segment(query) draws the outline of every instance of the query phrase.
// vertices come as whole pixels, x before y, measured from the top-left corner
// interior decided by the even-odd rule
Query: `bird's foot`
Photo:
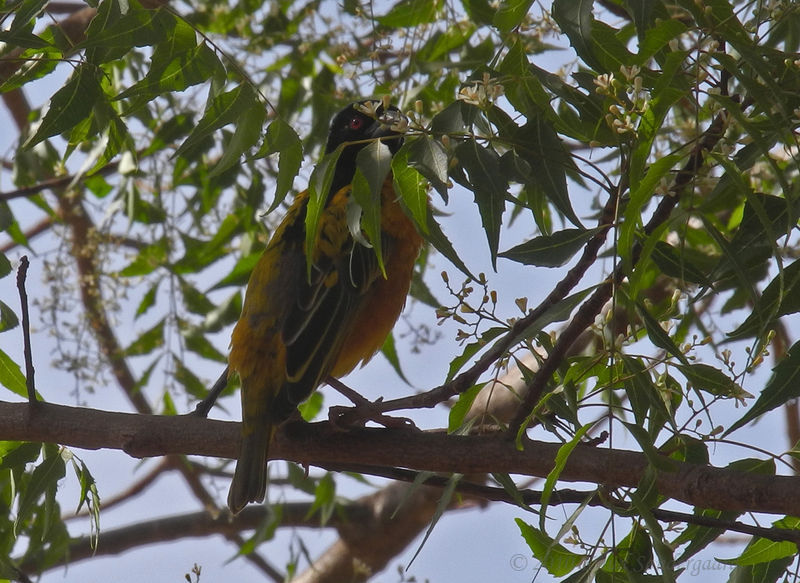
[[[365,427],[367,422],[371,421],[387,428],[417,428],[411,419],[403,417],[394,417],[386,415],[379,410],[372,402],[365,400],[354,407],[338,406],[334,406],[329,409],[329,420],[333,427],[344,430],[350,429],[356,427]]]
[[[336,378],[329,377],[326,382],[330,386],[350,400],[355,407],[335,406],[329,409],[329,420],[334,427],[345,429],[356,427],[364,427],[368,421],[372,421],[387,428],[417,428],[409,418],[387,416],[379,409],[378,405],[382,399],[372,402],[362,396]]]

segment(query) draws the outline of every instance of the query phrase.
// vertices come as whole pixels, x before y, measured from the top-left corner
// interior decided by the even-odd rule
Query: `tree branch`
[[[275,459],[286,459],[305,465],[317,465],[376,466],[393,466],[435,472],[474,474],[497,472],[546,477],[553,468],[555,457],[561,445],[524,439],[521,451],[501,435],[449,435],[443,432],[425,432],[402,429],[364,429],[342,433],[326,422],[318,423],[287,423],[280,427],[271,451]],[[0,402],[0,440],[42,441],[89,449],[118,449],[138,458],[174,454],[235,458],[241,433],[237,423],[203,419],[191,415],[174,417],[111,412],[43,403],[32,409],[25,403]],[[657,474],[656,486],[662,495],[702,508],[736,511],[800,515],[800,499],[796,494],[800,486],[799,477],[759,475],[708,466],[677,462],[664,456]],[[577,446],[559,477],[561,482],[591,482],[609,487],[636,487],[650,464],[645,455],[633,451]]]
[[[379,412],[386,412],[404,409],[431,408],[467,390],[477,382],[480,376],[487,370],[528,331],[531,326],[562,300],[579,282],[586,271],[595,261],[613,221],[617,204],[617,196],[611,196],[604,207],[598,222],[597,231],[584,247],[581,257],[576,264],[539,305],[525,316],[516,321],[500,340],[496,342],[468,369],[446,384],[416,395],[372,403],[370,407]],[[346,425],[352,416],[357,416],[358,412],[354,410],[342,412],[341,419]]]
[[[76,538],[70,542],[68,551],[64,555],[64,562],[72,563],[101,556],[116,555],[140,546],[189,538],[201,538],[219,534],[228,537],[237,536],[240,532],[256,529],[272,517],[271,511],[268,506],[251,505],[234,517],[227,513],[221,513],[216,515],[203,511],[153,519],[102,532],[99,544],[94,549],[89,536]],[[309,517],[310,503],[289,503],[281,506],[282,525],[297,527],[315,527],[319,524]],[[367,516],[369,509],[358,503],[342,504],[341,512],[334,514],[326,526],[339,528],[347,521],[359,521]],[[24,572],[42,572],[42,565],[32,562],[19,565]],[[60,566],[63,562],[46,565],[45,570]]]
[[[560,335],[553,348],[531,381],[520,408],[508,428],[507,434],[512,438],[516,436],[533,413],[554,373],[562,363],[572,345],[591,324],[611,297],[616,287],[626,275],[626,268],[621,262],[611,275],[578,310],[573,319]],[[713,148],[723,136],[729,115],[724,109],[717,115],[698,141],[683,168],[677,173],[671,189],[671,196],[663,197],[644,229],[645,236],[651,235],[669,219],[683,192],[695,178],[705,160],[705,154]],[[639,260],[643,247],[642,243],[637,242],[631,252],[631,262],[634,266]]]

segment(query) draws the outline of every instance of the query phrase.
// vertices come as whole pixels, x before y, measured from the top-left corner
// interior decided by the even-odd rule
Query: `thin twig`
[[[206,418],[208,414],[220,395],[228,385],[229,368],[227,365],[220,376],[210,390],[207,396],[201,401],[197,405],[191,414],[199,417]]]
[[[580,308],[570,323],[560,335],[552,350],[530,382],[524,399],[507,432],[509,438],[516,438],[520,430],[527,422],[535,410],[553,374],[562,362],[572,344],[591,324],[611,297],[614,289],[626,275],[625,268],[621,263],[613,273],[592,295]],[[644,229],[645,236],[651,235],[669,219],[683,192],[692,182],[705,160],[705,153],[713,148],[722,137],[729,117],[727,111],[722,111],[715,118],[697,142],[687,162],[676,175],[670,194],[662,199]],[[644,245],[638,242],[632,249],[631,264],[637,264]]]
[[[57,189],[61,189],[73,183],[76,179],[77,175],[67,175],[43,180],[35,184],[23,187],[10,191],[0,193],[0,201],[7,201],[19,198],[27,198],[41,193],[46,190]],[[117,172],[119,165],[119,161],[113,161],[106,164],[95,172],[90,175],[85,175],[81,178],[87,178],[91,176],[105,176]]]
[[[525,316],[514,323],[505,335],[496,342],[468,369],[449,382],[419,394],[385,401],[377,401],[372,404],[376,411],[385,412],[406,409],[431,408],[467,390],[477,382],[480,376],[494,364],[510,348],[528,334],[532,325],[566,297],[579,282],[590,266],[594,263],[612,224],[617,203],[617,196],[611,196],[604,207],[598,222],[597,231],[584,247],[581,257],[578,261],[540,304]],[[342,415],[343,423],[347,422],[346,415]],[[354,408],[352,414],[357,415]]]
[[[35,371],[33,363],[30,336],[30,329],[27,293],[25,287],[27,272],[29,265],[28,257],[24,254],[20,259],[20,265],[17,275],[17,285],[20,297],[22,317],[22,326],[24,346],[24,356],[26,371],[26,384],[29,404],[33,405],[38,402],[36,395],[34,379]]]
[[[785,541],[800,543],[800,531],[789,529],[760,527],[735,521],[656,508],[649,509],[656,519],[663,522],[679,522],[751,535],[778,542]],[[459,493],[492,501],[520,505],[540,505],[543,497],[543,491],[527,489],[521,489],[512,494],[503,488],[461,479],[454,488]],[[327,464],[320,466],[333,471],[348,471],[412,483],[418,481],[422,472],[400,468],[369,466]],[[594,507],[609,507],[607,497],[600,496],[597,491],[583,491],[571,489],[557,489],[550,494],[549,506],[584,503]],[[448,475],[434,474],[425,477],[422,484],[444,489],[452,478]],[[613,509],[629,512],[631,509],[628,504],[618,500]]]

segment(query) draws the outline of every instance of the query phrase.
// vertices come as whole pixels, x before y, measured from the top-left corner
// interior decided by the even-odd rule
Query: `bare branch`
[[[26,373],[26,384],[28,399],[29,403],[33,405],[37,403],[37,399],[34,378],[35,372],[32,355],[30,333],[30,328],[28,302],[28,298],[25,285],[29,263],[27,256],[23,255],[20,259],[20,266],[17,275],[17,285],[20,298],[22,319],[21,323],[23,336],[24,354]]]
[[[219,534],[229,537],[238,536],[241,532],[255,529],[271,518],[271,510],[265,506],[250,506],[234,517],[227,513],[214,514],[203,511],[154,519],[111,530],[103,531],[101,544],[94,548],[89,537],[81,537],[73,540],[63,558],[70,563],[105,555],[116,555],[134,548],[155,543],[172,541],[187,538],[199,538]],[[281,509],[282,525],[298,527],[319,527],[319,521],[316,517],[309,518],[310,503],[292,503],[283,505]],[[357,521],[366,516],[368,509],[358,503],[343,505],[340,512],[331,517],[328,526],[338,528],[348,521]],[[24,572],[40,572],[42,565],[23,563],[20,567]],[[48,569],[59,566],[64,563],[48,565]],[[36,556],[33,561],[39,560]]]
[[[474,474],[497,472],[546,477],[553,468],[555,457],[561,445],[524,439],[522,451],[500,435],[451,435],[438,431],[427,432],[402,429],[365,429],[343,432],[323,423],[286,423],[279,429],[271,452],[275,459],[286,459],[305,465],[337,464],[362,470],[367,466],[398,467],[436,472]],[[32,409],[25,403],[0,402],[0,440],[42,441],[90,449],[119,449],[136,458],[179,454],[233,458],[237,455],[240,430],[239,423],[202,419],[191,415],[174,417],[110,412],[43,403]],[[699,507],[742,512],[748,511],[800,515],[800,499],[796,494],[800,485],[799,477],[760,475],[676,461],[663,456],[655,484],[662,495]],[[559,477],[562,482],[589,482],[603,485],[608,488],[637,486],[649,465],[647,458],[639,452],[584,446],[577,446]]]

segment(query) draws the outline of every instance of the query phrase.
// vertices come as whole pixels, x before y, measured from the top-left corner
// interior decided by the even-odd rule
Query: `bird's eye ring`
[[[357,130],[361,129],[364,124],[364,122],[363,118],[359,117],[355,117],[350,120],[349,124],[349,128],[353,130]]]

